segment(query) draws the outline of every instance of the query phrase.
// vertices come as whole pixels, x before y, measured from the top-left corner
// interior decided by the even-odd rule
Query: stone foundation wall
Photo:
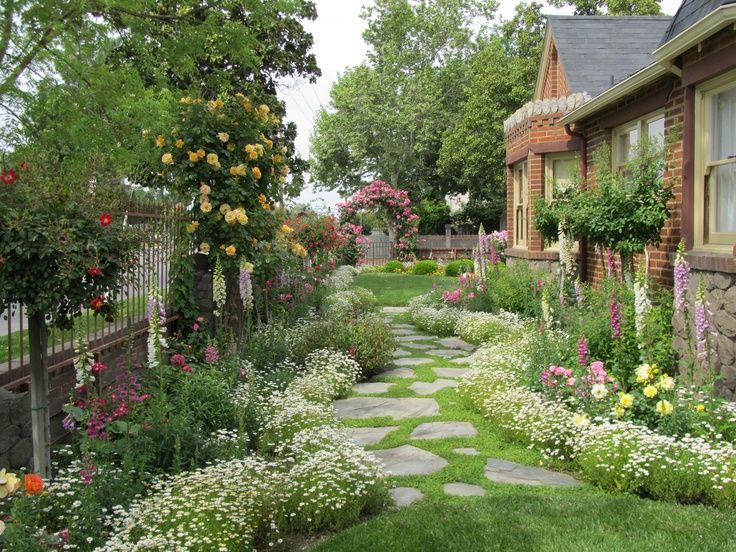
[[[692,304],[701,278],[706,290],[706,296],[710,309],[708,318],[711,329],[716,334],[712,341],[716,355],[713,368],[720,377],[716,383],[716,389],[718,393],[730,400],[736,399],[736,276],[728,273],[695,270],[691,270],[689,297],[689,304]],[[673,345],[682,367],[687,366],[692,359],[692,347],[689,341],[694,333],[691,314],[689,314],[691,328],[687,328],[682,315],[676,315],[673,319],[674,338]]]
[[[32,455],[30,395],[28,392],[14,393],[0,388],[0,468],[18,469],[27,465]]]

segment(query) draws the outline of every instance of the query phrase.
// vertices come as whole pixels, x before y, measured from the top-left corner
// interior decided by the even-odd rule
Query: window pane
[[[619,135],[619,142],[618,146],[619,158],[619,164],[625,164],[632,156],[633,149],[639,141],[639,130],[635,128]]]
[[[555,188],[556,191],[566,191],[573,182],[573,178],[575,169],[575,161],[572,159],[559,159],[553,161],[552,168],[552,175]]]
[[[664,117],[658,117],[658,118],[649,120],[647,123],[647,136],[649,140],[657,139],[661,144],[664,140]]]
[[[713,96],[711,100],[711,129],[710,160],[712,161],[726,159],[732,156],[736,155],[736,88],[724,91]]]
[[[712,169],[713,193],[714,204],[713,209],[714,214],[713,231],[721,233],[736,233],[736,163],[732,164],[717,166]]]

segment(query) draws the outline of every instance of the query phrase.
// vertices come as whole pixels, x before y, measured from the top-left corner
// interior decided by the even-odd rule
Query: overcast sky
[[[306,22],[305,27],[314,36],[314,50],[322,75],[314,85],[305,80],[287,83],[279,92],[280,98],[286,102],[287,114],[286,119],[297,123],[298,133],[296,144],[297,149],[304,158],[309,158],[309,142],[315,118],[320,106],[329,104],[329,92],[338,75],[347,68],[359,64],[365,57],[366,47],[361,36],[366,24],[360,17],[363,6],[370,4],[371,0],[315,0],[319,16],[314,22]],[[333,206],[339,199],[335,192],[315,192],[308,188],[297,201],[300,203],[310,203],[316,208]],[[499,16],[505,19],[512,18],[518,0],[500,0]],[[661,4],[664,12],[672,16],[680,5],[680,0],[663,0]],[[544,12],[551,14],[568,14],[573,12],[569,9],[548,8]]]

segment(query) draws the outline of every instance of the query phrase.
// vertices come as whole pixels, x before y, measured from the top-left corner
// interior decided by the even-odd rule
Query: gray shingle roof
[[[651,54],[657,47],[673,18],[668,16],[641,16],[623,17],[601,16],[549,16],[548,21],[571,92],[586,92],[593,96],[598,95],[613,85],[653,62]]]
[[[724,5],[736,3],[736,0],[684,0],[674,17],[669,27],[662,38],[660,43],[664,44],[682,32],[713,11]]]

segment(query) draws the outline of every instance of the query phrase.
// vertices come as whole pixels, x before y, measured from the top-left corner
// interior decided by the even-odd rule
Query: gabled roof
[[[672,16],[637,16],[623,17],[601,16],[548,16],[548,31],[553,39],[571,92],[587,92],[592,96],[596,96],[654,61],[651,54],[660,43],[661,38],[672,22]]]
[[[702,19],[710,13],[724,5],[736,3],[736,0],[684,0],[680,6],[671,23],[660,41],[660,45],[664,44]]]

